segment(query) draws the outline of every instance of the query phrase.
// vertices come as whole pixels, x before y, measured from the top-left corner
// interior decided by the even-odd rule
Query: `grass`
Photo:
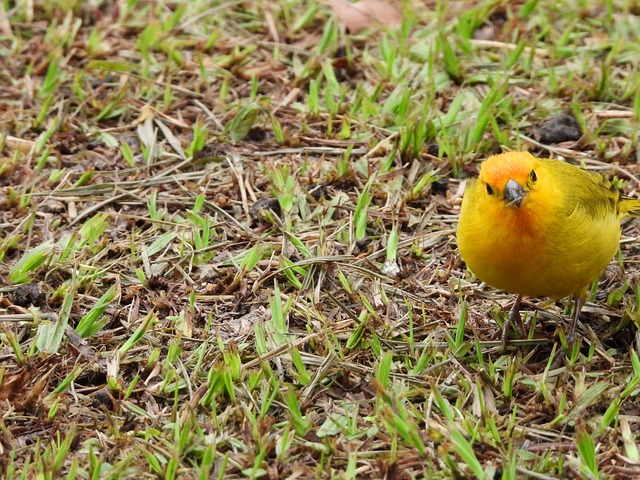
[[[0,145],[0,277],[4,286],[0,291],[0,468],[3,478],[478,478],[627,478],[639,475],[637,410],[640,376],[637,336],[640,314],[638,222],[625,223],[621,252],[592,291],[579,332],[582,342],[559,366],[552,362],[562,343],[569,313],[562,302],[531,299],[524,304],[533,323],[528,336],[503,352],[499,340],[510,297],[477,283],[459,260],[454,235],[462,181],[476,173],[480,160],[503,149],[527,149],[538,155],[559,157],[607,175],[629,195],[640,195],[640,96],[639,5],[633,0],[608,1],[434,2],[403,1],[404,21],[398,29],[347,35],[322,1],[18,2],[0,2]],[[581,140],[547,145],[535,133],[547,117],[570,113],[584,131]]]

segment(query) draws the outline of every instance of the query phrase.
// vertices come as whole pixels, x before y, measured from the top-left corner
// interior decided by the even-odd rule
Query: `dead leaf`
[[[34,365],[29,364],[20,368],[11,374],[7,374],[4,376],[0,385],[0,401],[8,400],[13,401],[18,395],[22,395],[26,386],[34,376],[36,369]]]
[[[239,318],[232,318],[226,322],[226,327],[228,327],[234,335],[246,335],[251,334],[254,330],[255,324],[263,322],[267,313],[267,309],[262,306],[257,306],[248,313]]]
[[[174,150],[180,157],[181,159],[186,160],[186,155],[179,140],[175,136],[169,127],[164,124],[159,118],[154,118],[155,123],[159,127],[163,134],[166,139]]]
[[[273,42],[277,44],[280,43],[280,39],[277,28],[273,13],[270,9],[266,8],[262,9],[267,27]]]
[[[36,142],[29,140],[20,138],[9,135],[5,135],[5,145],[12,151],[19,151],[24,154],[29,154],[34,147]]]
[[[52,376],[58,367],[57,365],[52,365],[48,371],[44,374],[40,372],[37,380],[29,389],[21,403],[21,406],[35,409],[41,402],[42,395],[48,387]]]
[[[143,145],[150,151],[156,148],[158,129],[153,127],[153,115],[150,115],[145,118],[145,120],[137,125],[137,130],[138,136]]]
[[[381,24],[388,27],[398,26],[402,20],[402,12],[394,5],[387,0],[361,0],[358,2],[352,3],[347,0],[328,0],[329,4],[333,9],[337,18],[343,23],[350,33],[357,33],[371,26],[376,26]]]
[[[262,64],[260,65],[249,66],[245,68],[243,67],[238,70],[239,75],[246,80],[250,80],[254,77],[261,78],[265,78],[274,74],[275,73],[285,70],[285,66],[283,65]]]
[[[29,408],[35,408],[40,404],[42,394],[48,386],[53,373],[59,366],[50,364],[56,357],[49,357],[35,363],[30,362],[11,373],[6,373],[0,383],[0,401],[8,400],[16,409]],[[37,381],[31,383],[35,377]]]

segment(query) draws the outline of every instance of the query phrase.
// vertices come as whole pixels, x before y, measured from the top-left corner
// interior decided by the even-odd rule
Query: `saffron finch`
[[[573,343],[577,321],[589,286],[602,272],[617,252],[621,235],[620,222],[624,216],[640,216],[640,201],[622,197],[617,188],[599,174],[587,171],[561,161],[536,158],[527,152],[510,152],[489,157],[481,164],[479,178],[467,185],[461,208],[457,237],[460,254],[470,270],[481,280],[492,286],[518,295],[510,313],[510,320],[522,329],[523,325],[519,314],[522,296],[561,298],[573,294],[575,302],[574,314],[567,339],[569,346]],[[508,321],[504,323],[503,342],[507,342]]]

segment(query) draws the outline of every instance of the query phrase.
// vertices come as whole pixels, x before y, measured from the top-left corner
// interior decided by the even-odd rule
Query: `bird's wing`
[[[597,173],[581,169],[577,170],[569,164],[559,161],[554,168],[557,169],[558,177],[563,184],[562,188],[564,192],[572,192],[564,197],[568,211],[575,212],[578,208],[593,218],[603,218],[613,214],[620,217],[631,214],[627,212],[640,206],[640,202],[635,207],[622,198],[618,189],[607,179]]]

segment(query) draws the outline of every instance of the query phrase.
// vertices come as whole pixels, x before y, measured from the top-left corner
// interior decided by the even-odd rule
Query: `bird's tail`
[[[632,217],[640,217],[640,200],[633,198],[626,197],[621,199],[619,203],[619,212],[621,217],[631,216]]]

